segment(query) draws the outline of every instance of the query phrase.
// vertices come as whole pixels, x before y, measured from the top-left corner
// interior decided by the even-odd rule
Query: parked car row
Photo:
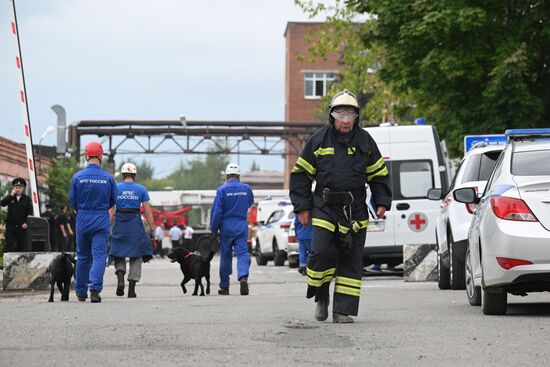
[[[439,266],[439,288],[465,289],[469,303],[474,306],[481,306],[484,314],[495,315],[507,313],[507,293],[524,296],[531,292],[550,291],[550,129],[514,129],[506,131],[507,143],[503,146],[474,147],[465,157],[449,191],[443,201],[437,227]],[[430,190],[429,196],[433,199],[441,199],[441,192]],[[468,172],[477,170],[477,174],[469,177]],[[463,231],[468,228],[466,236]]]
[[[471,148],[460,162],[456,173],[451,183],[449,192],[442,198],[442,190],[430,190],[430,198],[435,199],[443,199],[436,227],[436,236],[438,247],[438,284],[440,289],[464,289],[465,285],[464,265],[467,246],[467,234],[475,207],[474,205],[460,203],[454,200],[452,193],[457,189],[465,187],[471,187],[478,192],[483,193],[488,179],[500,154],[504,148],[504,144],[496,144],[478,143]]]
[[[273,261],[276,266],[283,266],[288,256],[291,267],[298,266],[291,262],[297,259],[291,251],[289,254],[288,239],[290,228],[295,216],[292,205],[289,200],[275,201],[269,200],[258,203],[258,209],[266,220],[260,218],[258,222],[258,228],[253,246],[253,251],[258,265],[266,265],[269,261]]]

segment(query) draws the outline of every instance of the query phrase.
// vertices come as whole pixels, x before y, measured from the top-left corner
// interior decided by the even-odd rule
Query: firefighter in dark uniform
[[[31,198],[24,194],[26,182],[23,178],[19,177],[13,180],[12,183],[13,188],[11,194],[2,199],[0,203],[2,207],[8,206],[8,211],[7,215],[5,236],[6,242],[5,252],[25,251],[27,248],[27,230],[28,226],[26,222],[28,216],[33,216],[33,208]]]
[[[307,298],[315,297],[316,307],[315,314],[316,320],[323,321],[328,318],[329,294],[329,285],[335,277],[333,305],[333,321],[337,323],[351,323],[358,312],[363,264],[362,260],[368,222],[368,208],[366,204],[366,183],[370,186],[376,206],[377,216],[383,219],[385,211],[391,209],[391,191],[388,170],[376,144],[372,137],[359,125],[359,107],[356,97],[345,89],[333,97],[330,107],[329,124],[318,131],[308,140],[293,169],[290,178],[290,197],[301,223],[306,226],[311,220],[313,227],[311,250],[307,267]],[[312,192],[313,181],[316,189]]]

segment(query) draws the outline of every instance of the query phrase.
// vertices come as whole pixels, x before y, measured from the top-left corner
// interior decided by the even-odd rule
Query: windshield
[[[512,174],[519,176],[527,176],[550,175],[550,150],[538,150],[536,151],[531,151],[515,152],[512,158]]]
[[[476,181],[487,181],[492,171],[501,152],[502,151],[492,151],[477,155],[472,156],[466,168],[465,166],[465,171],[461,181],[461,183]]]

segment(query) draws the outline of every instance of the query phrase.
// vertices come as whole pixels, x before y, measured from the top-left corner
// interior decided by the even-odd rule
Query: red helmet
[[[94,157],[101,159],[103,155],[103,149],[101,144],[97,142],[94,141],[87,144],[85,148],[85,155],[86,159]]]

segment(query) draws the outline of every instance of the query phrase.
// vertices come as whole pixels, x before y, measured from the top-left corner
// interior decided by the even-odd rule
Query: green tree
[[[139,162],[135,162],[130,160],[126,160],[122,162],[120,162],[120,163],[117,170],[119,172],[124,164],[129,162],[133,163],[136,167],[137,173],[138,173],[137,178],[140,182],[144,182],[153,178],[154,174],[154,168],[151,162],[147,161],[148,160],[143,160]]]
[[[72,177],[79,169],[78,163],[74,158],[61,157],[53,159],[52,166],[48,168],[46,182],[47,186],[44,190],[44,192],[48,197],[51,204],[58,208],[65,204],[70,206],[69,197],[70,186],[72,181]]]
[[[223,173],[226,166],[229,162],[229,156],[217,154],[210,154],[203,158],[196,158],[187,162],[181,162],[175,171],[161,181],[164,186],[161,189],[168,186],[178,190],[194,190],[198,189],[203,190],[215,189],[224,182],[224,177]],[[197,210],[192,210],[187,214],[190,225],[195,226],[200,223],[200,212]]]
[[[473,133],[502,133],[505,129],[515,127],[541,127],[547,125],[550,117],[550,29],[546,23],[550,15],[550,7],[546,1],[509,0],[505,1],[483,0],[473,2],[464,0],[418,1],[366,0],[347,0],[346,5],[348,10],[360,14],[368,14],[375,24],[362,35],[363,44],[368,48],[373,45],[382,49],[380,76],[396,93],[410,95],[417,107],[417,114],[423,114],[438,127],[443,137],[447,139],[452,152],[456,155],[461,151],[462,135]]]
[[[229,162],[229,158],[226,155],[208,154],[205,159],[196,158],[187,162],[180,162],[178,168],[166,178],[166,182],[175,189],[186,190],[190,190],[201,189],[205,190],[217,188],[223,181],[223,175],[222,173]]]

